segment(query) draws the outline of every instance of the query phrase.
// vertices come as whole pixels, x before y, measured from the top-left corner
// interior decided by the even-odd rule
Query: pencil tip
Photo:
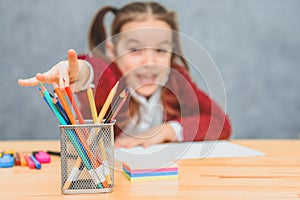
[[[122,98],[124,98],[126,95],[126,89],[124,89],[119,96]]]
[[[43,93],[46,89],[42,84],[39,88],[39,90]]]
[[[56,82],[52,82],[52,84],[55,89],[58,88],[58,84],[57,86]]]

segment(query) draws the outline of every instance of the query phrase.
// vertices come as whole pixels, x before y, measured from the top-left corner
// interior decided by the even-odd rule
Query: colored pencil
[[[117,91],[117,89],[119,82],[117,82],[113,88],[111,90],[108,96],[107,97],[105,102],[98,116],[97,121],[100,123],[102,123],[102,121],[112,101]]]
[[[71,123],[63,107],[59,101],[59,99],[55,97],[52,97],[52,101],[61,115],[65,120],[67,123],[68,124],[70,124]]]
[[[91,88],[89,87],[88,86],[87,93],[88,99],[91,113],[92,117],[92,118],[94,121],[95,124],[97,120],[97,111],[95,102],[93,92]]]
[[[124,104],[128,95],[129,91],[127,88],[126,89],[122,91],[118,98],[112,107],[105,121],[105,123],[108,123],[113,121],[120,110]]]
[[[65,90],[69,99],[70,102],[75,112],[77,117],[80,124],[84,124],[84,120],[80,111],[77,105],[74,97],[70,87],[65,87]]]
[[[111,120],[113,114],[116,109],[119,105],[121,101],[122,98],[119,96],[123,93],[121,93],[118,97],[116,101],[115,101],[111,107],[110,111],[108,113],[105,117],[105,119],[104,123],[109,123]]]
[[[52,84],[55,92],[59,99],[68,117],[72,125],[76,124],[76,121],[68,104],[62,92],[58,87],[58,86],[54,81]]]
[[[53,114],[55,115],[55,114],[48,102],[45,97],[41,88],[40,86],[39,88],[38,88],[41,96],[46,103]]]
[[[59,123],[64,125],[65,123],[66,125],[66,122],[57,109],[53,103],[51,97],[46,88],[42,85],[40,87],[43,94],[45,98],[47,103],[51,109],[52,110],[59,121]]]

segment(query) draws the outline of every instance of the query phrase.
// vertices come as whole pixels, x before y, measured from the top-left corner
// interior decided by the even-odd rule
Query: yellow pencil
[[[96,110],[95,102],[93,96],[92,90],[89,87],[87,92],[88,94],[88,98],[92,115],[94,123],[97,124],[103,123],[102,122],[102,121],[108,109],[108,108],[112,101],[117,91],[117,89],[119,82],[117,82],[113,88],[111,90],[100,112],[98,117],[97,119],[97,114],[95,114]],[[106,151],[105,153],[104,143],[102,138],[100,138],[99,143],[101,153],[103,162],[106,165],[108,165],[107,160]],[[110,184],[111,184],[111,178],[109,172],[108,170],[107,172],[108,166],[102,166],[104,167],[106,177],[106,181]],[[99,132],[99,130],[96,131]]]
[[[100,123],[102,123],[102,121],[112,101],[117,91],[117,89],[119,82],[117,82],[113,88],[111,90],[101,110],[98,116],[97,121]]]
[[[95,103],[92,90],[90,89],[92,88],[88,88],[87,92],[88,94],[88,98],[92,115],[93,121],[95,124],[99,124],[97,120],[97,112]],[[101,137],[99,141],[99,144],[102,157],[103,164],[108,165],[108,163],[106,153],[104,146],[104,143],[102,137]],[[109,173],[111,172],[107,171],[107,167],[106,169],[104,165],[103,167],[104,171],[105,179],[110,186],[112,184],[111,177]],[[90,136],[88,139],[88,143],[91,143],[94,138],[95,137],[92,137],[97,135],[94,133],[99,133],[100,129],[101,128],[97,128],[99,129],[93,130],[94,131]]]
[[[97,120],[97,111],[94,98],[93,92],[91,88],[89,87],[88,87],[87,91],[88,101],[89,99],[89,104],[92,116],[92,118],[95,124],[96,124]]]

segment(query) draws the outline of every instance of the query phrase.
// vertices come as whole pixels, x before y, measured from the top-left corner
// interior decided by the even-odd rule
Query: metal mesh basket
[[[113,143],[114,137],[113,127],[114,123],[108,124],[98,124],[70,125],[63,125],[59,126],[61,139],[61,174],[62,194],[88,193],[99,193],[112,192],[114,183],[114,147]]]

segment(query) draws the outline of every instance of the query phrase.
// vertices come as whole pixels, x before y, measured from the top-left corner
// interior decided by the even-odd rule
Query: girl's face
[[[152,19],[148,19],[145,21],[134,21],[124,24],[121,29],[121,33],[117,40],[117,44],[114,48],[115,61],[126,80],[127,84],[135,90],[140,95],[147,97],[151,96],[161,85],[163,85],[168,78],[170,71],[170,65],[172,53],[172,29],[167,23],[161,20]]]

